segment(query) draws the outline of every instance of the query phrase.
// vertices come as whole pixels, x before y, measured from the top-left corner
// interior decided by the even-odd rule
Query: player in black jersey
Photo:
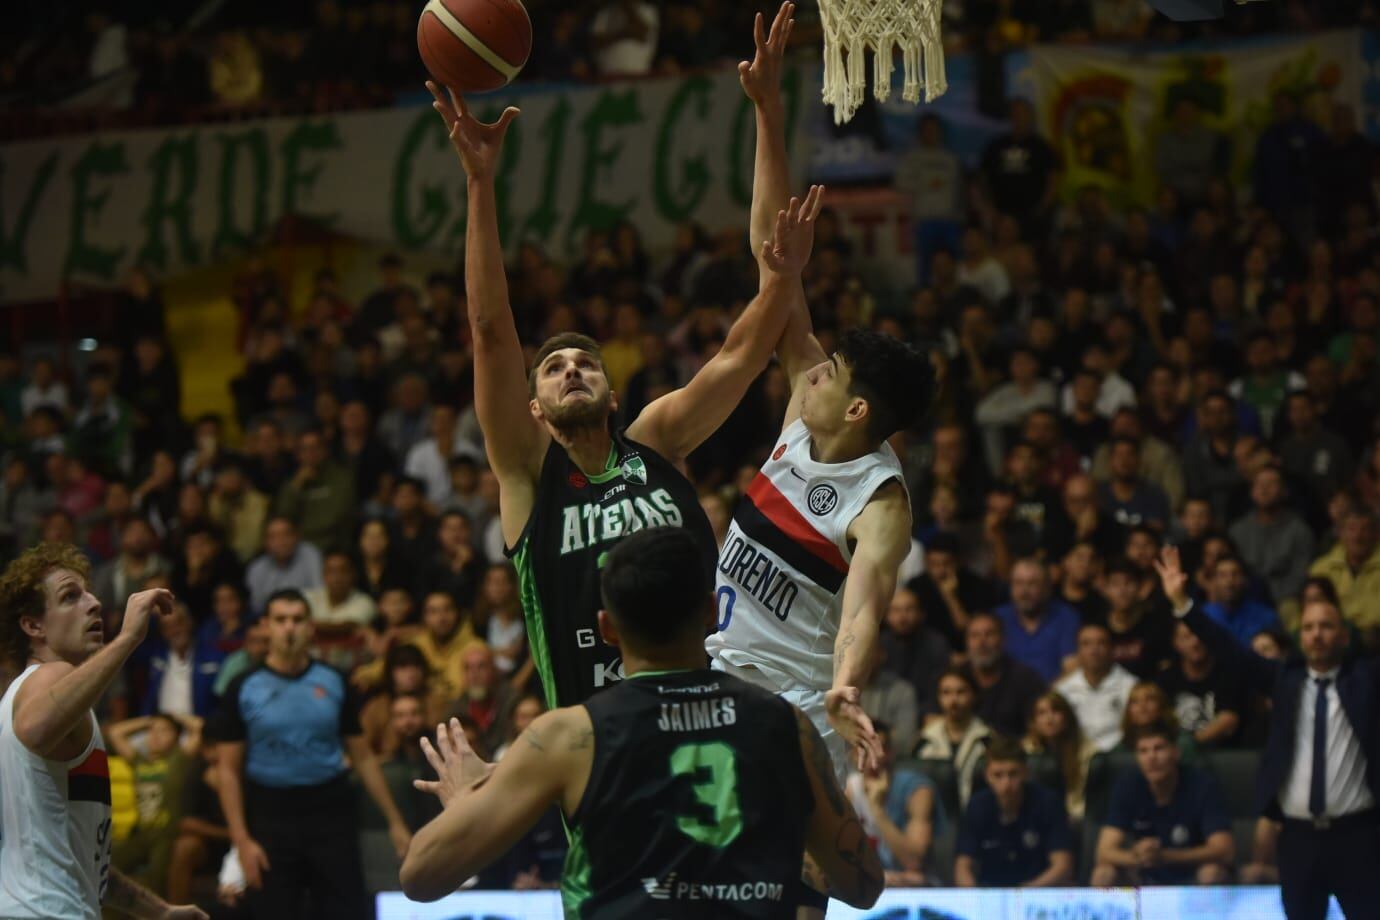
[[[524,358],[509,303],[497,218],[494,177],[505,134],[518,109],[508,108],[492,126],[476,121],[461,98],[428,83],[467,175],[466,291],[474,358],[475,405],[490,465],[499,481],[502,533],[517,570],[532,655],[550,706],[573,705],[624,676],[617,652],[600,639],[596,624],[599,561],[624,534],[647,526],[678,525],[691,529],[707,572],[715,563],[718,549],[693,487],[676,467],[723,423],[767,364],[784,329],[793,294],[812,247],[818,192],[796,207],[772,238],[755,241],[774,252],[774,270],[762,273],[758,296],[742,312],[717,354],[685,386],[650,403],[621,433],[610,430],[610,416],[618,409],[595,341],[567,332],[548,340],[537,353],[530,376],[524,379]]]
[[[620,649],[629,680],[579,705],[549,712],[535,720],[497,765],[484,764],[465,744],[458,725],[438,726],[438,750],[423,742],[440,780],[418,786],[436,792],[445,806],[442,814],[416,834],[401,871],[402,888],[412,899],[433,900],[446,895],[514,844],[555,801],[574,830],[578,857],[567,862],[567,871],[582,874],[584,897],[566,901],[567,916],[582,918],[795,917],[802,853],[807,850],[828,878],[831,894],[859,908],[871,907],[884,885],[880,862],[834,775],[827,751],[811,722],[779,696],[704,666],[703,636],[713,617],[710,578],[695,557],[695,543],[684,529],[658,528],[631,535],[611,551],[603,571],[604,608],[597,616],[603,638]]]

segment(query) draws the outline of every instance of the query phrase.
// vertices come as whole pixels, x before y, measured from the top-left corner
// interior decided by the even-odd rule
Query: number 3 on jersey
[[[737,791],[736,754],[731,746],[723,742],[685,744],[675,749],[670,758],[671,776],[685,776],[691,779],[696,801],[695,807],[678,812],[676,819],[677,828],[695,841],[719,849],[727,847],[738,837],[744,827]]]

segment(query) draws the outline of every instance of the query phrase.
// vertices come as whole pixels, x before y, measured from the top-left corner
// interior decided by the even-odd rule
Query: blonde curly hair
[[[25,616],[41,618],[48,604],[43,581],[55,569],[65,569],[75,572],[85,581],[89,580],[90,564],[87,558],[72,544],[44,542],[30,548],[6,567],[0,578],[0,658],[13,666],[22,667],[30,652],[30,639],[21,629],[20,620]]]

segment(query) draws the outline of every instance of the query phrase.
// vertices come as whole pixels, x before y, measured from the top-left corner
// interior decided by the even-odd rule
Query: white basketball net
[[[865,48],[874,51],[874,96],[884,102],[890,95],[894,46],[901,48],[904,70],[903,99],[918,104],[923,86],[925,102],[933,100],[947,89],[940,25],[942,0],[819,0],[824,37],[823,101],[834,108],[835,122],[839,124],[849,121],[865,97]]]

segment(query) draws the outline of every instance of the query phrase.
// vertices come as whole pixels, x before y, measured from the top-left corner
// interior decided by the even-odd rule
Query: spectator
[[[1053,558],[1063,558],[1080,542],[1088,542],[1099,557],[1109,558],[1119,551],[1124,541],[1123,531],[1099,506],[1097,499],[1097,486],[1090,476],[1081,473],[1070,477],[1063,486],[1060,504],[1048,525],[1044,542],[1047,555]]]
[[[1197,413],[1198,433],[1186,445],[1183,458],[1184,477],[1188,495],[1208,499],[1215,519],[1221,521],[1229,520],[1229,502],[1233,493],[1243,482],[1234,462],[1236,431],[1232,401],[1225,392],[1214,390],[1202,396]]]
[[[1092,885],[1105,887],[1120,884],[1189,884],[1218,885],[1227,883],[1235,853],[1231,825],[1220,790],[1210,776],[1182,765],[1174,734],[1160,727],[1146,727],[1135,737],[1137,768],[1124,774],[1113,789],[1106,822],[1098,839]]]
[[[261,617],[246,627],[244,645],[230,654],[222,661],[219,673],[213,687],[213,694],[218,699],[223,699],[227,689],[234,678],[256,667],[263,662],[268,650],[268,635],[267,624]]]
[[[113,392],[113,374],[107,367],[97,365],[88,372],[86,382],[87,399],[73,420],[68,442],[71,453],[93,467],[108,474],[127,473],[133,468],[133,455],[131,441],[132,420],[130,407]],[[176,430],[165,418],[156,431]]]
[[[123,610],[130,595],[142,589],[144,583],[150,576],[170,574],[172,568],[168,560],[156,551],[156,537],[152,528],[146,520],[136,517],[129,520],[121,531],[119,556],[95,569],[91,581],[92,591],[107,610]]]
[[[409,293],[416,298],[417,291],[402,280],[403,262],[397,254],[389,252],[381,257],[378,264],[380,275],[380,286],[367,296],[361,304],[356,323],[361,331],[374,335],[397,319],[395,304],[399,295]]]
[[[1280,607],[1294,600],[1301,591],[1308,574],[1308,565],[1315,555],[1314,537],[1310,529],[1286,504],[1288,493],[1280,467],[1269,465],[1257,471],[1251,483],[1251,496],[1253,512],[1237,520],[1230,528],[1229,535],[1245,563],[1256,576],[1265,580],[1271,596]]]
[[[369,518],[361,524],[356,541],[355,561],[361,589],[379,602],[387,591],[397,589],[412,590],[415,586],[415,572],[402,556],[392,549],[389,525],[381,518]]]
[[[220,864],[228,849],[228,833],[216,790],[218,783],[218,746],[210,736],[203,736],[198,758],[193,758],[185,774],[178,822],[167,873],[167,894],[178,903],[190,903],[193,875],[205,867]]]
[[[1287,432],[1279,447],[1282,463],[1289,476],[1306,484],[1308,493],[1304,496],[1311,510],[1309,520],[1317,520],[1330,499],[1352,480],[1353,458],[1349,447],[1337,433],[1322,422],[1312,392],[1296,390],[1286,397]]]
[[[1057,692],[1049,690],[1036,699],[1022,745],[1027,754],[1048,756],[1057,766],[1065,795],[1065,807],[1070,818],[1075,821],[1081,820],[1086,809],[1086,780],[1092,757],[1098,753],[1096,746],[1084,736],[1076,714],[1066,698]]]
[[[188,525],[181,535],[181,553],[174,564],[171,576],[172,589],[178,598],[185,603],[196,621],[204,620],[212,607],[214,589],[219,583],[243,583],[244,568],[235,554],[223,544],[219,530],[206,519]],[[189,483],[185,488],[191,492],[197,488]]]
[[[1099,487],[1099,505],[1122,527],[1148,525],[1163,531],[1168,525],[1171,515],[1168,499],[1163,491],[1141,477],[1140,445],[1135,439],[1128,437],[1117,437],[1112,440],[1109,461],[1110,479]]]
[[[1152,601],[1140,598],[1143,582],[1142,573],[1125,558],[1117,558],[1109,564],[1103,578],[1102,594],[1106,597],[1108,608],[1105,620],[1111,639],[1113,661],[1141,680],[1152,679],[1169,665],[1173,656],[1169,621]]]
[[[336,633],[351,635],[359,628],[372,623],[378,612],[372,597],[356,588],[356,570],[350,554],[342,550],[331,550],[324,555],[322,569],[322,585],[302,592],[308,603],[311,616],[317,635]]]
[[[1094,406],[1095,411],[1104,418],[1111,419],[1122,409],[1134,409],[1136,405],[1135,389],[1110,364],[1110,358],[1105,347],[1096,340],[1086,346],[1081,357],[1081,369],[1092,375],[1097,380],[1097,394]],[[1076,407],[1075,395],[1071,385],[1066,385],[1061,396],[1061,408],[1067,414],[1073,414]]]
[[[1198,744],[1192,732],[1182,727],[1168,695],[1159,685],[1148,681],[1141,681],[1132,688],[1122,720],[1122,740],[1116,750],[1131,755],[1135,755],[1135,742],[1141,731],[1152,726],[1163,726],[1176,737],[1182,763],[1195,763],[1198,759]]]
[[[350,400],[341,406],[339,423],[340,429],[334,449],[336,457],[355,477],[355,495],[362,502],[379,501],[391,484],[396,464],[393,455],[372,430],[369,407],[361,400]]]
[[[891,727],[883,721],[873,720],[882,748],[882,757],[874,769],[864,773],[850,772],[844,789],[852,800],[870,838],[875,841],[888,885],[917,886],[934,880],[933,869],[929,866],[932,845],[936,828],[942,828],[946,819],[933,782],[924,773],[909,766],[897,766],[895,762],[896,745]]]
[[[412,447],[427,438],[430,418],[426,380],[419,374],[409,372],[396,381],[392,389],[392,405],[379,419],[375,434],[394,457],[407,457]]]
[[[289,588],[303,590],[320,587],[322,583],[322,559],[320,551],[312,544],[300,539],[295,523],[287,517],[275,516],[268,520],[264,529],[264,552],[248,566],[245,579],[249,592],[251,611],[260,615],[265,609],[268,598],[278,590]]]
[[[390,545],[395,546],[401,557],[410,560],[418,560],[420,565],[425,565],[437,551],[436,523],[424,502],[425,488],[421,482],[411,477],[403,477],[398,480],[393,489],[391,506],[392,518]]]
[[[1306,384],[1302,375],[1279,366],[1274,338],[1266,330],[1258,330],[1247,338],[1245,353],[1247,373],[1231,383],[1228,392],[1232,398],[1251,407],[1259,416],[1264,436],[1269,439],[1274,434],[1276,418],[1290,391],[1303,389]]]
[[[660,12],[655,5],[641,0],[605,0],[599,6],[589,23],[589,39],[597,73],[603,77],[619,77],[642,76],[650,72],[656,53],[660,23]]]
[[[863,688],[860,701],[863,711],[875,720],[880,720],[890,726],[894,743],[903,750],[912,750],[919,722],[920,711],[916,691],[909,681],[884,668],[885,653],[880,643],[874,643],[869,662],[870,669],[867,685]],[[947,666],[947,660],[941,668]]]
[[[1273,93],[1273,121],[1261,133],[1257,141],[1253,161],[1252,183],[1255,201],[1286,229],[1292,238],[1304,243],[1311,242],[1315,230],[1319,172],[1327,140],[1321,129],[1300,111],[1298,101],[1288,90],[1280,89]]]
[[[197,628],[196,641],[199,655],[206,660],[221,663],[244,645],[248,626],[247,619],[247,599],[242,581],[237,580],[233,582],[222,582],[214,586],[211,593],[211,616],[205,617]],[[213,686],[213,696],[219,696],[214,689],[220,681],[219,670]]]
[[[475,608],[475,624],[483,624],[487,642],[494,653],[496,666],[505,678],[510,678],[516,688],[523,687],[531,675],[531,659],[527,652],[526,627],[516,573],[511,564],[506,561],[492,564],[485,570]]]
[[[398,643],[389,648],[384,660],[382,688],[361,707],[360,722],[362,732],[372,751],[383,761],[391,759],[403,747],[406,736],[397,732],[392,715],[392,702],[399,697],[410,696],[420,701],[424,725],[433,727],[444,719],[450,701],[432,687],[428,662],[419,649],[410,644]]]
[[[1338,534],[1337,545],[1313,562],[1309,569],[1310,576],[1327,578],[1336,590],[1341,602],[1340,608],[1349,623],[1368,634],[1380,627],[1380,542],[1377,538],[1377,527],[1373,513],[1353,508],[1343,516]]]
[[[227,690],[216,734],[222,742],[218,791],[232,841],[247,883],[246,899],[252,913],[291,915],[309,890],[315,909],[339,918],[361,918],[369,915],[369,902],[363,886],[353,792],[345,774],[352,769],[388,821],[390,838],[401,859],[411,837],[359,727],[359,705],[345,678],[311,658],[308,652],[312,631],[307,604],[299,593],[290,589],[273,594],[266,603],[271,645],[264,666],[239,676]]]
[[[1249,646],[1251,640],[1258,632],[1280,628],[1279,618],[1272,608],[1246,597],[1247,580],[1245,568],[1240,559],[1227,555],[1217,560],[1209,572],[1207,595],[1208,601],[1204,606],[1205,613],[1232,633],[1242,645]]]
[[[127,762],[133,770],[138,817],[133,831],[114,845],[111,863],[121,871],[133,875],[155,892],[164,891],[181,816],[183,787],[200,743],[202,719],[156,713],[119,722],[107,727],[106,735],[115,754]],[[142,734],[142,744],[136,744],[134,736]]]
[[[468,618],[462,618],[460,611],[451,595],[441,592],[433,592],[425,597],[422,613],[422,629],[409,641],[421,651],[427,660],[430,670],[430,679],[435,690],[449,700],[456,700],[465,687],[466,675],[462,654],[465,648],[478,641]]]
[[[20,396],[20,403],[23,415],[28,418],[41,408],[50,409],[57,413],[59,419],[66,418],[70,413],[71,408],[67,386],[58,379],[55,363],[49,358],[41,357],[34,362],[31,372],[29,382],[22,390]]]
[[[946,124],[935,114],[922,114],[917,123],[917,142],[899,160],[894,178],[894,186],[909,197],[909,213],[912,220],[917,261],[917,279],[922,285],[928,279],[930,254],[940,248],[953,252],[957,250],[963,221],[964,177],[960,160],[946,144]]]
[[[996,732],[1011,737],[1019,737],[1027,724],[1032,701],[1046,690],[1046,683],[1033,669],[1011,657],[1004,649],[1002,621],[994,613],[980,612],[972,617],[965,632],[966,664],[963,669],[977,693],[976,710],[979,717]]]
[[[1035,229],[1043,224],[1055,202],[1059,164],[1057,152],[1035,131],[1033,107],[1027,100],[1017,98],[1010,102],[1010,131],[992,140],[984,150],[981,158],[980,173],[992,204],[998,212],[1015,217],[1021,224],[1024,236],[1033,238]]]
[[[451,494],[450,461],[462,452],[478,457],[479,449],[464,440],[456,426],[456,411],[449,405],[438,403],[431,407],[430,436],[414,445],[407,455],[403,470],[406,475],[416,478],[425,484],[427,500],[438,507],[446,502]]]
[[[897,589],[885,615],[883,627],[877,644],[884,656],[883,670],[904,680],[912,689],[919,707],[928,709],[934,698],[934,676],[950,664],[952,649],[945,637],[926,623],[926,612],[914,590],[903,586]],[[899,750],[910,750],[910,738],[903,728],[892,736]]]
[[[0,486],[0,553],[9,558],[32,543],[37,535],[40,519],[55,499],[52,493],[39,487],[33,476],[30,464],[22,456],[12,455],[5,463],[5,474]],[[112,490],[107,491],[107,501]]]
[[[1244,713],[1245,699],[1236,677],[1217,661],[1200,639],[1183,623],[1175,623],[1174,645],[1178,658],[1178,664],[1160,675],[1158,682],[1172,702],[1179,726],[1192,734],[1196,743],[1203,746],[1225,746],[1235,739]]]
[[[986,788],[975,793],[965,812],[960,828],[954,875],[958,887],[1057,887],[1070,884],[1073,878],[1072,838],[1065,809],[1055,793],[1027,781],[1026,754],[1018,743],[1009,739],[998,739],[989,746],[985,766]]]
[[[979,292],[989,307],[994,307],[1010,293],[1011,285],[1006,269],[990,252],[987,237],[980,228],[970,227],[963,233],[961,258],[957,268],[957,280],[959,284],[968,286]]]
[[[285,446],[282,429],[278,423],[270,419],[260,419],[251,426],[252,435],[248,443],[245,471],[254,489],[267,496],[276,496],[282,487],[292,476],[295,464],[292,455]]]
[[[1202,124],[1200,107],[1197,101],[1185,92],[1171,102],[1167,128],[1155,144],[1155,170],[1161,183],[1174,189],[1182,202],[1188,204],[1205,202],[1210,178],[1226,172],[1230,153],[1226,139],[1216,131]]]
[[[957,773],[961,805],[966,806],[972,792],[975,772],[993,735],[992,731],[975,713],[977,687],[965,671],[950,667],[940,674],[937,682],[940,718],[931,721],[922,728],[915,755],[922,759],[935,759],[949,762]]]
[[[1015,659],[1030,667],[1045,681],[1053,681],[1065,668],[1075,650],[1079,619],[1077,613],[1066,604],[1051,598],[1048,571],[1038,559],[1021,559],[1011,569],[1011,602],[997,608],[996,612],[1002,623],[1007,652]]]
[[[462,453],[451,458],[449,465],[449,489],[448,498],[438,507],[442,513],[453,510],[461,511],[472,522],[481,518],[485,514],[486,503],[479,490],[480,480],[480,460],[469,454]]]
[[[1067,604],[1077,612],[1082,622],[1099,622],[1105,620],[1107,603],[1094,586],[1101,563],[1096,551],[1091,542],[1083,541],[1073,545],[1064,556],[1059,567],[1060,581],[1055,597]]]
[[[960,563],[963,556],[958,537],[952,533],[939,531],[925,539],[925,571],[907,585],[914,594],[927,626],[937,632],[952,647],[961,646],[968,622],[973,613],[990,609],[1003,598],[999,587]]]
[[[1131,687],[1135,685],[1135,678],[1112,659],[1111,634],[1103,624],[1084,624],[1078,631],[1077,668],[1055,683],[1054,689],[1069,702],[1086,737],[1102,752],[1112,750],[1121,741],[1121,722]]]
[[[243,564],[251,560],[260,553],[265,522],[268,516],[269,500],[264,494],[253,488],[247,475],[243,461],[228,457],[217,468],[212,489],[208,501],[208,517],[226,534],[229,545]]]
[[[423,570],[422,585],[427,591],[443,591],[452,595],[458,604],[468,607],[474,602],[485,565],[484,560],[475,550],[472,530],[469,519],[460,511],[449,511],[441,516],[437,525],[435,550],[428,567]]]
[[[274,502],[274,515],[292,520],[304,539],[321,548],[330,549],[344,546],[353,525],[356,498],[353,478],[348,471],[330,459],[324,437],[319,430],[306,431],[299,437],[297,447],[297,469],[292,478],[279,489]]]
[[[451,707],[450,716],[471,720],[477,728],[487,750],[494,750],[507,736],[514,692],[495,666],[492,652],[485,642],[476,639],[467,644],[459,653],[464,683],[459,695]]]
[[[197,644],[194,624],[185,605],[180,602],[158,621],[160,641],[154,642],[146,652],[149,666],[148,679],[141,714],[148,715],[163,713],[171,716],[207,718],[214,712],[214,686],[221,660],[212,651]]]
[[[1039,363],[1028,347],[1018,346],[1010,353],[1010,381],[997,386],[978,402],[975,412],[976,422],[983,427],[984,441],[989,463],[995,467],[1005,452],[1005,433],[1021,423],[1028,414],[1038,408],[1049,408],[1055,405],[1056,392],[1052,383],[1040,377]]]

